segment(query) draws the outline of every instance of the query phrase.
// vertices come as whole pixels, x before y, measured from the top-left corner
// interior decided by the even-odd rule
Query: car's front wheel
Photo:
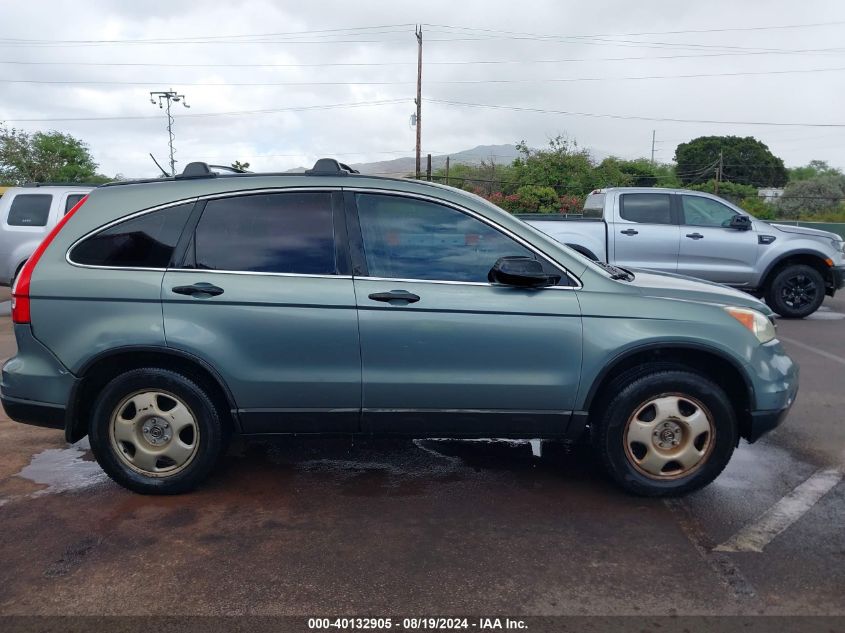
[[[215,466],[225,447],[226,434],[221,413],[204,389],[182,374],[159,368],[142,368],[123,373],[107,384],[96,400],[89,430],[92,449],[99,464],[114,481],[135,492],[151,494],[175,494],[191,490],[203,481]]]
[[[605,392],[611,395],[606,405],[596,412],[590,422],[593,443],[607,471],[613,479],[629,492],[645,496],[675,496],[701,488],[717,477],[728,463],[736,444],[737,428],[734,411],[724,390],[709,379],[685,369],[649,369],[645,368],[621,377]]]
[[[766,304],[784,318],[803,318],[815,312],[821,305],[825,296],[825,283],[821,274],[814,268],[807,265],[802,264],[787,266],[776,274],[770,283],[766,296]]]

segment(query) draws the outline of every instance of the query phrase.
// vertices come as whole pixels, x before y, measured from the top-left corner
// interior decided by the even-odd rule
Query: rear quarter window
[[[19,194],[12,200],[7,220],[8,226],[32,226],[37,227],[46,226],[48,220],[53,198],[51,194]]]
[[[147,213],[119,223],[103,230],[83,240],[72,249],[69,256],[71,262],[82,265],[128,268],[165,268],[169,265],[173,252],[194,205],[190,202]]]
[[[583,210],[583,218],[598,219],[603,218],[603,214],[606,197],[606,193],[595,193],[587,196]]]
[[[70,194],[68,195],[65,203],[64,214],[66,214],[80,201],[88,194],[80,193],[78,194]]]

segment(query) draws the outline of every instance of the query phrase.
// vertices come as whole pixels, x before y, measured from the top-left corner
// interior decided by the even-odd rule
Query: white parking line
[[[793,339],[781,336],[777,336],[780,340],[795,346],[812,352],[841,364],[845,365],[845,358],[836,355],[821,349],[814,347]]]
[[[742,529],[725,542],[715,547],[715,551],[726,552],[762,552],[764,547],[812,508],[820,499],[844,478],[841,469],[823,469],[818,471],[775,504],[756,521]]]

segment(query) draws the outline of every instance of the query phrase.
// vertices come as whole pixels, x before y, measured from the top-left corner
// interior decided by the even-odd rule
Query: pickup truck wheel
[[[616,394],[591,422],[593,443],[610,476],[627,491],[644,496],[676,496],[701,488],[717,477],[728,463],[737,441],[737,427],[733,409],[723,389],[703,376],[684,369],[659,370],[650,371],[646,368],[621,377],[607,392]]]
[[[148,494],[177,494],[193,489],[207,477],[223,453],[226,436],[220,412],[202,388],[181,374],[158,368],[145,368],[130,371],[115,378],[102,390],[95,403],[90,428],[92,451],[103,470],[117,483],[136,492]]]
[[[823,302],[825,294],[825,284],[822,275],[813,267],[806,265],[790,265],[777,273],[771,281],[766,296],[766,303],[783,318],[803,318],[815,312]]]

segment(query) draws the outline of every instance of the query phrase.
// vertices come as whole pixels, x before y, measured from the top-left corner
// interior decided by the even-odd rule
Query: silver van
[[[0,285],[10,286],[23,265],[41,241],[64,215],[78,203],[94,187],[85,185],[44,185],[34,184],[8,189],[0,199]]]

